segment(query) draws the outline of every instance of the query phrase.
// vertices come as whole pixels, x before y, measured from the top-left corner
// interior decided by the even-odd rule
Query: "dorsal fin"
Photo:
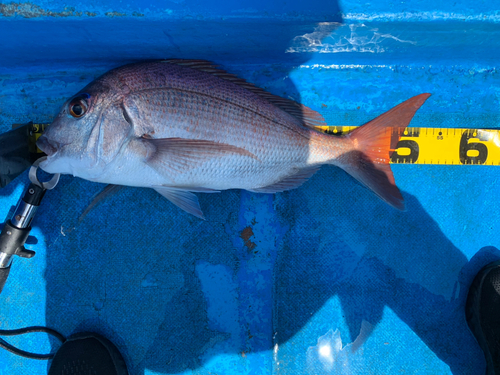
[[[202,60],[168,59],[169,60],[162,60],[167,63],[175,64],[188,67],[194,69],[208,73],[236,84],[258,95],[300,120],[306,126],[314,128],[320,126],[327,126],[326,122],[321,114],[307,107],[292,100],[281,97],[270,93],[241,78],[222,69],[210,61]]]

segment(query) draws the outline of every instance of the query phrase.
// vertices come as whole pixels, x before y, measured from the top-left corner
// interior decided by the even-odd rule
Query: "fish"
[[[184,211],[204,220],[196,193],[213,193],[231,189],[242,189],[257,193],[277,193],[297,188],[310,178],[325,164],[340,167],[383,200],[397,209],[404,210],[404,200],[397,186],[389,164],[390,156],[399,138],[394,139],[394,129],[405,128],[430,94],[425,93],[412,97],[346,135],[334,137],[317,129],[327,125],[321,114],[297,102],[274,95],[204,60],[161,60],[128,64],[109,71],[93,81],[64,103],[58,115],[36,144],[48,157],[39,167],[49,173],[68,174],[95,182],[117,185],[152,188]]]

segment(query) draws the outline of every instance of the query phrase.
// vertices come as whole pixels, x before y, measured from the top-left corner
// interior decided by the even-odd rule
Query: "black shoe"
[[[466,317],[469,327],[485,354],[487,366],[486,375],[500,375],[500,261],[496,261],[483,268],[476,276],[469,290],[466,306]]]
[[[95,333],[80,333],[69,338],[57,351],[51,363],[48,375],[128,375],[128,373],[124,359],[114,344],[105,338]]]

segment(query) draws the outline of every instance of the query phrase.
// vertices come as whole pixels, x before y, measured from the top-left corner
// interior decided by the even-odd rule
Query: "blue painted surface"
[[[116,342],[126,359],[132,374],[382,374],[392,373],[431,374],[483,374],[483,355],[467,328],[463,311],[468,286],[477,270],[499,256],[498,167],[397,165],[392,168],[407,203],[407,212],[393,211],[340,170],[325,167],[301,188],[272,196],[238,191],[199,196],[208,221],[201,221],[182,212],[151,190],[130,188],[100,205],[74,230],[78,215],[102,186],[67,176],[46,197],[34,224],[37,256],[31,260],[16,259],[7,285],[0,298],[1,326],[13,328],[44,323],[68,335],[85,329],[100,332]],[[0,132],[8,131],[11,123],[30,120],[49,121],[66,98],[111,67],[142,59],[172,57],[206,58],[276,94],[295,99],[321,112],[330,124],[359,125],[421,91],[434,93],[415,117],[413,125],[436,127],[499,127],[500,83],[496,63],[500,55],[498,13],[487,1],[441,2],[321,2],[212,2],[184,0],[163,3],[119,2],[38,1],[17,6],[0,2]],[[47,364],[0,353],[0,374],[45,373]],[[0,191],[0,218],[6,217],[28,183],[26,174]],[[26,349],[48,351],[55,343],[36,335],[14,341]]]

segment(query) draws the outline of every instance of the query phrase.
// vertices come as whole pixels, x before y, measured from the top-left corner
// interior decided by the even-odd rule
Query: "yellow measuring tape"
[[[476,129],[454,128],[424,128],[411,127],[404,129],[393,129],[393,136],[400,139],[390,157],[391,163],[396,164],[430,164],[453,165],[500,165],[500,129]],[[30,127],[31,140],[30,145],[30,152],[42,152],[36,147],[35,143],[49,124],[34,123]],[[345,134],[357,128],[353,126],[324,126],[317,129],[329,134],[338,135]]]
[[[51,124],[41,123],[33,123],[31,124],[30,124],[28,129],[30,137],[29,138],[29,149],[30,153],[43,153],[36,145],[36,143],[45,130]]]
[[[500,165],[500,130],[483,129],[447,128],[422,128],[411,127],[404,129],[392,129],[395,137],[401,137],[390,157],[391,163],[396,164],[432,164],[455,165]],[[357,128],[348,126],[325,126],[318,129],[329,134],[338,135],[347,133]]]

